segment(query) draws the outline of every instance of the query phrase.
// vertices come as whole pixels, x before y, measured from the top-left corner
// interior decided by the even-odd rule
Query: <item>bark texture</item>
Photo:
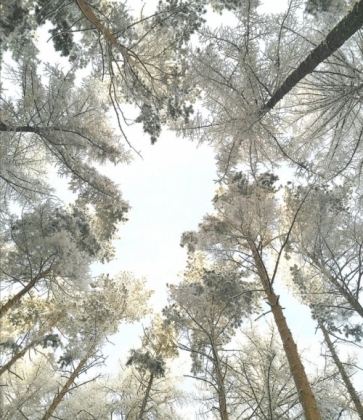
[[[358,394],[353,385],[345,369],[343,364],[340,360],[333,344],[330,339],[329,334],[324,325],[322,321],[318,321],[319,328],[320,328],[324,336],[325,341],[328,347],[334,361],[339,371],[345,385],[352,401],[353,402],[357,412],[360,419],[363,420],[363,406]]]
[[[310,73],[322,62],[334,53],[339,48],[356,32],[363,26],[363,0],[358,0],[351,8],[339,23],[330,31],[326,37],[290,75],[284,81],[261,110],[261,115],[265,114],[270,110],[306,76]]]
[[[283,344],[284,349],[299,397],[299,400],[303,408],[306,420],[322,420],[318,407],[299,354],[291,332],[289,328],[281,306],[279,302],[279,297],[275,294],[268,275],[260,255],[253,241],[249,241],[249,245],[252,252],[255,265],[273,315]]]

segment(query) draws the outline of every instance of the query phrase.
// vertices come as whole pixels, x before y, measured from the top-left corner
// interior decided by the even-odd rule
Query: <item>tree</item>
[[[229,385],[230,392],[229,397],[229,403],[236,418],[277,419],[303,418],[302,410],[289,366],[275,328],[270,326],[266,331],[258,332],[252,326],[248,329],[243,329],[239,344],[229,361],[230,366],[227,372],[226,381]]]
[[[269,309],[266,313],[272,312],[284,349],[306,419],[321,419],[318,407],[298,352],[297,347],[287,323],[280,300],[273,289],[276,281],[282,253],[288,242],[294,222],[287,228],[281,226],[278,203],[275,197],[276,190],[274,186],[277,177],[268,173],[259,175],[252,183],[243,173],[237,173],[228,180],[227,187],[214,197],[215,214],[206,216],[199,226],[199,233],[191,232],[183,235],[182,245],[189,245],[189,250],[196,247],[207,252],[217,261],[226,260],[257,278],[264,293]],[[271,271],[268,269],[269,260],[273,262]]]
[[[302,198],[306,196],[306,191],[311,187],[297,187],[287,191],[286,202],[289,221],[291,220],[299,205],[300,210],[295,222],[290,239],[289,249],[300,265],[292,268],[294,280],[302,292],[312,292],[327,294],[324,299],[315,299],[314,303],[315,311],[325,312],[334,311],[337,320],[342,318],[347,320],[354,315],[363,316],[363,311],[361,301],[361,268],[363,232],[361,227],[362,221],[362,211],[360,202],[352,197],[352,191],[349,185],[345,184],[339,186],[313,187],[301,207]],[[331,326],[335,322],[332,316],[327,316]],[[348,335],[350,329],[347,322],[346,332]],[[309,300],[313,299],[314,295],[305,297]],[[323,320],[327,317],[323,314]]]
[[[242,318],[254,309],[253,292],[256,287],[256,283],[244,281],[243,277],[231,267],[223,266],[203,267],[203,262],[195,258],[190,264],[185,272],[183,281],[179,284],[169,286],[171,302],[170,306],[166,307],[163,311],[168,321],[173,323],[177,331],[182,334],[179,344],[179,349],[190,351],[192,360],[192,370],[193,377],[210,385],[213,389],[212,394],[217,401],[219,416],[222,420],[229,420],[229,410],[227,404],[225,382],[226,369],[224,349],[234,334],[234,330],[241,324]]]
[[[131,103],[139,108],[140,113],[135,122],[143,122],[144,131],[150,135],[152,142],[156,141],[161,129],[161,124],[167,119],[187,118],[191,110],[188,102],[188,88],[185,82],[185,45],[191,35],[202,21],[203,2],[185,1],[160,1],[151,16],[144,16],[142,9],[139,15],[133,15],[126,4],[115,5],[106,1],[93,1],[75,0],[65,4],[60,0],[51,3],[41,0],[36,2],[29,2],[30,13],[25,14],[25,21],[32,29],[48,21],[52,23],[51,36],[56,50],[78,65],[84,66],[91,61],[93,69],[93,77],[104,80],[122,132],[127,121],[120,106],[122,102]],[[74,41],[75,32],[81,35],[79,42]],[[15,7],[10,0],[10,10]],[[11,19],[12,13],[10,12],[7,20]],[[17,32],[13,27],[13,35]]]
[[[259,1],[242,2],[234,14],[237,21],[231,19],[232,24],[216,29],[204,28],[200,31],[201,46],[194,51],[191,61],[192,74],[203,93],[200,97],[201,110],[189,123],[176,126],[183,134],[199,141],[206,141],[214,146],[217,152],[218,169],[222,180],[241,163],[250,165],[255,172],[259,163],[271,168],[279,162],[285,161],[301,173],[326,178],[334,177],[343,171],[359,170],[360,154],[359,146],[361,127],[360,110],[361,68],[359,63],[349,57],[359,55],[360,36],[363,14],[363,2],[356,2],[339,23],[334,26],[336,14],[332,13],[318,21],[312,18],[301,21],[301,8],[303,1],[290,1],[286,13],[265,15],[258,12]],[[330,150],[327,159],[326,150]]]
[[[348,393],[355,407],[357,413],[360,419],[363,419],[363,406],[359,396],[352,382],[351,381],[347,371],[340,359],[334,345],[331,340],[329,333],[325,326],[323,321],[319,320],[318,323],[319,327],[323,334],[325,342],[334,361],[334,362],[338,369],[344,383],[346,387]]]
[[[55,304],[54,300],[41,298],[32,295],[24,299],[2,318],[1,323],[2,338],[1,346],[2,366],[0,369],[0,376],[7,372],[11,372],[12,366],[19,360],[23,358],[33,349],[37,347],[42,348],[52,347],[54,349],[58,347],[61,343],[59,336],[54,330],[62,321],[64,314]]]
[[[85,211],[74,206],[70,207],[68,211],[56,206],[52,202],[48,202],[35,208],[33,212],[24,212],[21,218],[14,217],[4,234],[5,242],[2,254],[1,281],[2,287],[7,286],[9,291],[15,286],[15,294],[2,304],[0,314],[4,314],[26,294],[33,289],[38,288],[43,291],[52,291],[53,287],[57,284],[66,289],[79,288],[86,285],[90,280],[89,267],[93,261],[107,261],[112,255],[112,247],[109,241],[105,241],[99,237],[93,224],[91,216]]]
[[[47,400],[38,404],[37,413],[37,418],[48,419],[55,413],[60,406],[64,397],[83,384],[78,382],[79,376],[88,371],[95,366],[104,361],[102,348],[108,336],[117,333],[121,322],[136,322],[147,313],[148,309],[146,305],[151,293],[144,289],[144,281],[137,280],[129,273],[120,273],[114,280],[106,276],[102,276],[92,281],[92,289],[88,291],[73,291],[73,295],[68,294],[63,296],[59,293],[55,293],[55,298],[58,310],[64,314],[62,319],[55,327],[59,337],[64,338],[61,348],[61,352],[46,352],[46,358],[54,359],[50,366],[58,379],[55,389],[49,390]],[[7,392],[12,395],[16,380],[12,377],[16,375],[18,362],[13,365],[12,372],[6,373]],[[23,396],[19,391],[20,405],[25,404],[26,392]],[[35,409],[30,404],[29,412]],[[58,353],[58,362],[55,361]],[[21,378],[18,373],[17,379]],[[39,352],[39,348],[34,350]]]
[[[81,87],[75,87],[76,68],[65,72],[56,66],[46,65],[42,77],[39,71],[40,62],[32,56],[32,51],[28,51],[21,59],[17,68],[8,68],[7,76],[20,92],[20,98],[8,97],[2,94],[0,131],[2,137],[1,148],[3,156],[3,164],[1,169],[2,211],[6,210],[11,201],[16,201],[21,204],[33,204],[47,198],[52,192],[47,182],[46,174],[49,170],[49,165],[58,166],[58,176],[69,178],[70,190],[78,195],[77,204],[85,206],[91,203],[94,207],[105,237],[110,237],[115,231],[117,223],[124,220],[129,206],[122,198],[117,186],[91,165],[98,164],[128,162],[130,156],[121,143],[121,139],[111,127],[108,117],[109,105],[104,86],[91,78],[84,79]]]
[[[116,376],[110,379],[106,386],[109,409],[113,419],[119,420],[130,419],[139,419],[140,408],[144,399],[149,379],[149,374],[136,369],[134,365],[127,367],[120,365],[118,370]],[[185,398],[184,394],[180,389],[180,382],[182,378],[175,376],[171,371],[170,366],[166,366],[165,375],[153,378],[153,385],[150,389],[147,406],[145,410],[143,419],[153,420],[164,418],[168,420],[185,418],[178,409],[183,403]]]
[[[165,377],[166,373],[166,360],[176,358],[178,354],[174,341],[175,335],[172,325],[164,326],[160,316],[155,316],[149,327],[144,331],[144,335],[142,339],[142,347],[139,349],[133,349],[125,366],[134,366],[134,378],[140,380],[139,392],[142,397],[136,416],[138,420],[143,420],[148,413],[153,412],[157,413],[159,408],[153,406],[158,403],[155,400],[155,395],[158,391],[157,379],[162,377],[166,381]],[[153,397],[150,396],[153,392]]]

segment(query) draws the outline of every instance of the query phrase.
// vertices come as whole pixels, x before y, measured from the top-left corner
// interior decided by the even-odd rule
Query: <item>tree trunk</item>
[[[290,75],[284,81],[261,110],[261,115],[265,114],[271,109],[306,76],[310,73],[322,62],[335,52],[339,48],[357,31],[363,26],[363,0],[358,0],[338,24],[330,31],[326,37]]]
[[[120,51],[125,60],[131,64],[136,64],[135,59],[132,57],[127,49],[119,43],[117,39],[111,33],[109,29],[104,26],[94,13],[92,9],[86,4],[84,0],[75,0],[78,6],[84,15],[98,30],[100,32],[105,36],[108,41]]]
[[[217,374],[218,394],[219,402],[219,408],[221,419],[222,420],[227,420],[229,419],[228,415],[226,398],[224,384],[224,380],[221,372],[218,353],[213,343],[212,344],[212,349],[213,357],[215,361],[216,370]]]
[[[334,361],[339,371],[347,389],[351,399],[355,407],[360,419],[363,420],[363,406],[357,393],[349,377],[346,372],[344,367],[337,354],[334,346],[330,339],[329,334],[324,325],[320,320],[318,323],[319,327],[323,333],[325,341],[328,347]]]
[[[0,318],[16,303],[21,299],[21,297],[33,288],[37,282],[39,280],[47,276],[51,272],[51,268],[46,270],[40,273],[35,277],[19,292],[13,297],[7,301],[7,303],[0,307]]]
[[[46,328],[41,329],[39,333],[38,332],[38,338],[34,340],[18,353],[8,362],[3,366],[1,367],[0,372],[0,376],[7,370],[9,370],[12,365],[26,354],[26,352],[42,341],[39,337],[41,335],[52,329],[58,322],[62,317],[62,315],[59,315],[54,319],[52,323],[47,326]]]
[[[295,343],[291,332],[288,326],[281,306],[279,302],[279,297],[275,294],[259,252],[257,250],[253,241],[249,240],[249,244],[257,270],[260,279],[277,326],[283,345],[285,352],[298,394],[305,416],[306,420],[322,420],[315,398],[310,386],[304,367],[302,363]]]
[[[61,390],[58,394],[54,399],[52,403],[41,420],[49,420],[50,418],[65,395],[82,369],[90,356],[90,350],[86,355],[80,362],[77,367],[73,372]]]
[[[143,420],[143,416],[144,416],[147,403],[147,402],[149,398],[150,392],[152,385],[154,377],[154,375],[152,371],[148,382],[147,390],[146,388],[145,394],[143,399],[141,408],[139,414],[138,418],[139,420]]]
[[[3,366],[1,367],[0,372],[0,376],[4,373],[9,370],[12,365],[18,360],[24,356],[28,350],[29,350],[36,345],[37,341],[35,340],[28,345],[19,352],[8,362]]]

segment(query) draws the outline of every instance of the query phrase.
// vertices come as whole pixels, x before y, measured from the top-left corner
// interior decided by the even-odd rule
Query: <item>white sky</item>
[[[151,299],[156,312],[160,311],[167,302],[167,294],[166,283],[174,283],[178,281],[178,274],[185,267],[186,253],[179,245],[181,235],[183,231],[196,229],[203,216],[212,209],[211,200],[215,194],[216,184],[212,181],[216,178],[213,151],[207,146],[199,147],[185,139],[178,138],[172,133],[165,130],[155,146],[151,146],[149,138],[143,134],[140,126],[129,129],[128,134],[133,146],[142,152],[143,160],[136,157],[130,165],[121,165],[117,167],[107,167],[104,172],[120,185],[124,198],[130,202],[132,208],[129,215],[129,221],[120,228],[121,239],[116,241],[117,256],[110,265],[95,267],[95,273],[102,272],[115,273],[119,271],[131,271],[137,276],[146,276],[148,280],[148,287],[156,291]],[[319,336],[315,336],[315,327],[310,317],[310,311],[301,305],[285,291],[281,290],[283,304],[286,308],[285,312],[289,325],[301,347],[310,347],[317,357],[320,353]],[[138,344],[138,338],[142,333],[141,325],[121,326],[119,334],[111,338],[116,347],[108,346],[109,357],[107,363],[108,370],[113,371],[119,356],[124,357],[131,347]],[[46,42],[44,31],[39,41],[42,60],[59,60],[54,52],[51,44]],[[284,11],[286,0],[267,1],[263,11]],[[58,184],[59,192],[65,193],[65,185]]]

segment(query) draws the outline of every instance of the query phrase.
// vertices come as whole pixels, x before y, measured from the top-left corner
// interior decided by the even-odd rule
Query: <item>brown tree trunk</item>
[[[363,26],[363,0],[358,0],[338,24],[330,31],[326,37],[308,56],[284,81],[261,110],[261,115],[265,114],[271,109],[306,76],[310,73],[322,62],[331,55],[339,48],[357,31]]]
[[[80,362],[67,381],[61,390],[56,396],[41,420],[49,420],[50,418],[65,395],[82,369],[90,356],[90,350],[86,355]]]
[[[9,370],[12,365],[18,360],[24,356],[28,350],[29,350],[36,345],[37,341],[33,341],[19,352],[8,362],[3,366],[1,367],[0,372],[0,376],[4,373]]]
[[[146,388],[145,394],[143,399],[141,408],[139,414],[138,418],[139,420],[143,420],[143,416],[144,416],[147,403],[147,402],[149,398],[150,392],[152,385],[154,377],[154,375],[152,371],[148,382],[147,390]]]
[[[215,361],[215,364],[217,376],[218,392],[219,404],[219,408],[221,419],[222,420],[228,420],[229,418],[227,409],[227,405],[224,384],[224,379],[221,372],[218,353],[215,347],[213,342],[211,346],[212,349],[213,357]]]
[[[46,270],[40,273],[35,277],[19,292],[13,297],[7,301],[7,303],[0,307],[0,318],[16,303],[21,299],[21,297],[31,290],[35,285],[37,281],[47,276],[51,272],[51,268]]]
[[[328,347],[334,361],[337,367],[344,382],[351,399],[355,407],[360,419],[363,420],[363,406],[361,401],[349,377],[346,372],[344,367],[337,354],[334,346],[330,339],[329,334],[324,325],[320,320],[318,323],[319,327],[323,333],[325,341]]]
[[[88,20],[104,35],[109,42],[119,50],[126,61],[132,64],[136,64],[135,60],[130,54],[128,50],[118,42],[116,38],[111,33],[108,28],[104,26],[94,13],[90,6],[83,0],[76,0],[77,5]]]
[[[315,398],[310,386],[304,367],[302,363],[295,343],[291,332],[288,326],[281,306],[279,302],[279,297],[275,294],[261,257],[253,241],[249,240],[249,245],[252,252],[255,265],[273,315],[280,335],[291,372],[305,416],[306,420],[322,420]]]
[[[1,367],[0,372],[0,376],[6,371],[10,369],[10,368],[14,363],[25,355],[27,351],[31,349],[42,341],[43,340],[38,337],[41,335],[52,329],[58,322],[62,317],[62,315],[58,315],[47,327],[44,327],[39,331],[37,340],[35,339],[18,353],[8,362],[3,366]]]

